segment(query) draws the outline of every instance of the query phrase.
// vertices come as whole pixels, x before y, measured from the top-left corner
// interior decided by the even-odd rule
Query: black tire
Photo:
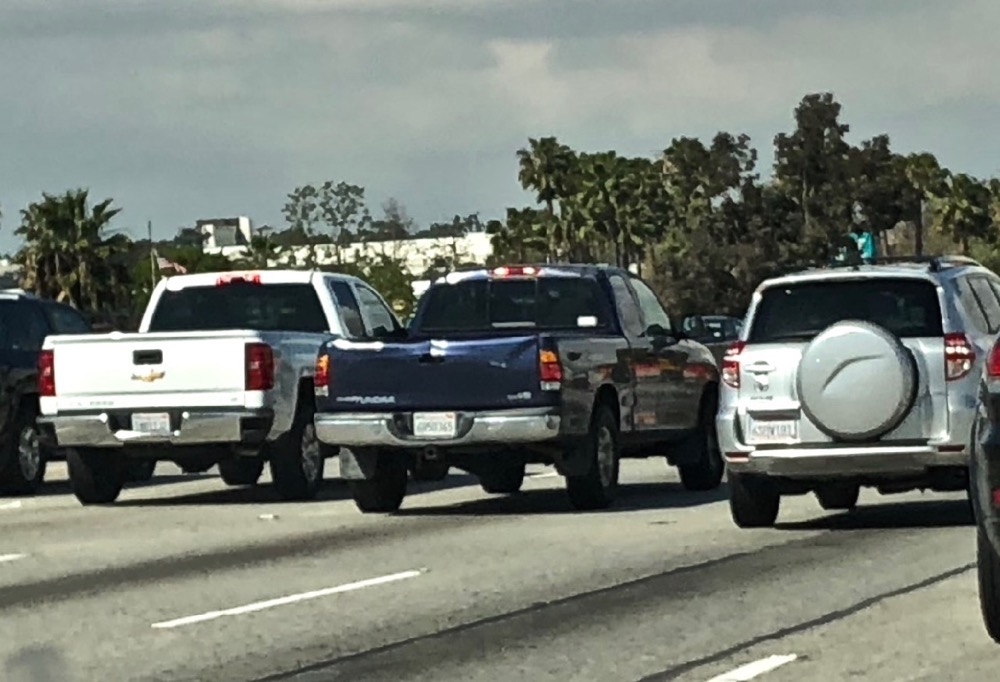
[[[482,489],[489,494],[512,494],[521,490],[525,475],[525,463],[520,462],[510,464],[498,465],[482,473],[479,478]]]
[[[3,492],[20,495],[35,495],[43,483],[48,459],[46,451],[40,443],[39,432],[36,422],[37,414],[34,409],[22,408],[16,418],[8,441],[1,446],[4,451],[2,459],[6,464],[0,474],[0,488]]]
[[[263,472],[264,460],[260,458],[234,457],[235,458],[219,461],[218,468],[223,482],[230,486],[252,486],[257,484]]]
[[[680,465],[678,468],[682,485],[689,491],[709,491],[717,489],[721,484],[725,471],[725,466],[718,443],[715,424],[716,404],[712,393],[706,393],[702,399],[697,430],[681,447],[690,449],[697,453],[697,459],[693,463]]]
[[[405,498],[408,485],[408,471],[405,461],[400,457],[389,454],[378,454],[374,475],[371,479],[349,481],[349,488],[358,510],[364,513],[389,513],[397,511]]]
[[[125,478],[126,482],[137,482],[141,483],[150,481],[153,477],[157,463],[155,460],[133,459],[125,461]]]
[[[310,404],[310,400],[300,396],[300,403],[290,431],[271,445],[269,462],[272,479],[276,490],[283,499],[291,501],[302,501],[314,499],[323,483],[326,456],[329,449],[317,439],[313,421],[314,407]]]
[[[855,484],[838,484],[821,487],[814,492],[821,507],[826,510],[852,510],[857,506],[860,494],[860,486]]]
[[[977,531],[977,568],[980,606],[985,627],[990,637],[1000,645],[1000,556],[990,542],[985,532],[980,527]]]
[[[67,464],[72,490],[79,501],[85,505],[113,503],[119,496],[125,481],[125,466],[120,452],[109,449],[79,449],[71,448],[66,451]]]
[[[605,405],[598,405],[592,417],[590,431],[581,445],[582,452],[575,454],[584,456],[588,462],[588,470],[584,475],[566,477],[567,493],[574,508],[578,510],[593,510],[607,508],[613,503],[617,494],[620,462],[620,449],[618,424],[611,409]]]
[[[754,528],[773,527],[777,519],[780,506],[780,494],[774,485],[765,479],[746,475],[729,474],[728,482],[731,515],[736,525],[741,528]]]

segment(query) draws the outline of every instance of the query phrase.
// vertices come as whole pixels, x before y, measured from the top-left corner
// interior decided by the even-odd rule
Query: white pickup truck
[[[184,275],[163,279],[154,290],[137,333],[79,334],[47,337],[39,361],[40,436],[44,442],[65,452],[73,491],[82,504],[108,504],[117,499],[126,480],[127,463],[137,460],[172,461],[189,471],[206,471],[215,464],[228,485],[255,485],[268,461],[276,491],[286,499],[311,499],[321,485],[326,457],[336,456],[338,449],[321,445],[315,436],[313,374],[319,346],[337,335],[358,338],[401,329],[395,316],[376,290],[354,277],[313,271],[265,270]]]

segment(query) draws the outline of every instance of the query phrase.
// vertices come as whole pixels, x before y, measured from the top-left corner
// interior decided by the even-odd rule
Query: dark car
[[[996,341],[984,364],[972,432],[970,466],[970,495],[977,526],[977,550],[979,594],[982,614],[987,632],[995,642],[1000,643],[1000,341]]]
[[[719,372],[710,351],[675,328],[652,288],[624,268],[577,265],[526,265],[457,271],[439,279],[424,293],[409,327],[402,329],[377,310],[360,310],[370,331],[362,337],[329,341],[320,351],[315,378],[317,398],[316,433],[323,443],[341,445],[341,475],[350,482],[357,506],[364,512],[396,510],[406,494],[407,470],[423,459],[477,475],[485,491],[504,495],[521,489],[526,463],[553,464],[565,478],[570,501],[578,509],[604,508],[613,502],[621,457],[660,457],[679,468],[683,484],[690,490],[710,490],[720,485],[723,469],[714,429]]]
[[[71,334],[88,333],[92,327],[80,312],[68,305],[38,298],[20,291],[0,291],[0,491],[10,494],[33,494],[44,480],[46,463],[52,453],[40,444],[36,421],[38,413],[39,354],[46,336],[56,334]]]

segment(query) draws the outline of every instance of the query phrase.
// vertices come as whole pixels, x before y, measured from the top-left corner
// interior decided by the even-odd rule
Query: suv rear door
[[[866,273],[834,279],[824,277],[775,284],[761,291],[750,321],[745,345],[736,357],[738,362],[740,422],[746,444],[758,446],[798,444],[831,444],[835,440],[807,416],[799,395],[798,377],[803,351],[820,332],[842,320],[864,320],[883,327],[900,339],[916,360],[918,379],[915,403],[900,425],[879,439],[885,441],[922,441],[947,433],[947,383],[945,377],[944,333],[938,284],[929,278]],[[857,399],[864,399],[865,385],[858,385]],[[880,377],[872,376],[869,380],[876,383]]]

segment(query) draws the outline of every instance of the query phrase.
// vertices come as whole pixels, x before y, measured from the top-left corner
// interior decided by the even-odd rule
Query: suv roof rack
[[[926,255],[884,256],[871,258],[851,257],[840,259],[833,259],[823,262],[814,262],[807,264],[798,264],[785,272],[787,273],[803,269],[851,268],[856,270],[863,266],[872,266],[894,264],[926,264],[931,272],[938,272],[947,267],[975,266],[982,267],[980,262],[970,257],[952,254],[943,254],[939,255]]]

